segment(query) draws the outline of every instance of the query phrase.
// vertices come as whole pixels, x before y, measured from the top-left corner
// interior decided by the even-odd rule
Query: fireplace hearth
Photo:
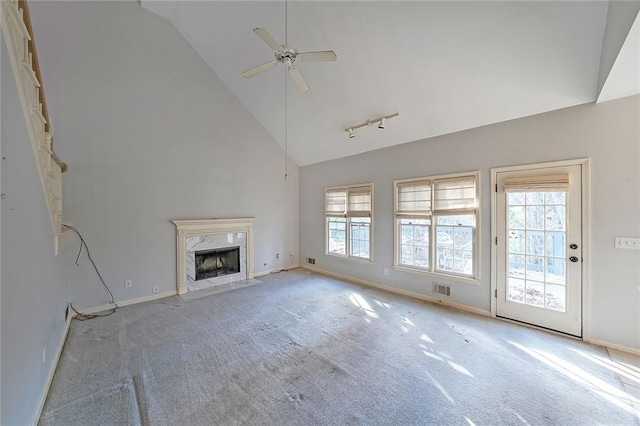
[[[230,247],[226,248],[195,251],[195,281],[205,280],[210,278],[233,274],[240,272],[240,247]]]

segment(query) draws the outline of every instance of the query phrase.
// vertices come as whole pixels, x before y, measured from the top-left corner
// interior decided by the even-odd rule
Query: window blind
[[[475,176],[464,176],[456,178],[436,180],[434,182],[434,213],[447,214],[474,213],[476,208],[476,187]]]
[[[367,186],[368,187],[356,187],[347,189],[348,197],[348,203],[347,216],[354,217],[367,217],[371,216],[371,187]]]
[[[568,191],[570,182],[568,173],[566,174],[558,174],[538,176],[505,178],[504,183],[504,188],[505,192],[538,192],[555,191],[559,192]]]
[[[340,190],[330,190],[326,192],[326,214],[333,216],[344,216],[346,212],[346,202],[347,194],[345,189]]]
[[[430,216],[431,212],[431,180],[422,180],[398,184],[397,189],[397,207],[396,214],[407,216]]]

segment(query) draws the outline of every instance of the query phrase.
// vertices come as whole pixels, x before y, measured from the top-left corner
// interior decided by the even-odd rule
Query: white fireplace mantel
[[[176,252],[177,260],[177,294],[183,294],[187,292],[186,252],[187,254],[186,241],[187,237],[194,236],[233,233],[246,233],[246,247],[247,251],[246,262],[247,279],[253,279],[253,223],[256,218],[226,218],[222,219],[206,219],[174,220],[170,221],[176,226],[176,234],[177,248]]]

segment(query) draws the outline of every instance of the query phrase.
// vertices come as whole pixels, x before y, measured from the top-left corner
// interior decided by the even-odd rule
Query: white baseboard
[[[287,271],[301,267],[297,263],[291,265],[284,268],[281,268],[254,273],[254,278],[271,274],[271,273],[275,273],[283,271]]]
[[[414,292],[393,287],[370,281],[326,270],[309,265],[303,264],[300,267],[317,273],[352,282],[411,297],[429,302],[435,303],[487,317],[491,317],[491,312],[461,304]],[[640,349],[630,347],[601,340],[594,338],[584,338],[583,340],[588,343],[613,349],[635,355],[640,356]],[[527,325],[516,322],[515,323],[522,325]],[[566,335],[559,333],[564,336]],[[532,327],[538,329],[537,327]]]
[[[435,297],[378,283],[326,270],[309,265],[303,264],[301,268],[306,269],[321,274],[367,286],[390,292],[407,296],[429,302],[434,303],[483,316],[490,317],[491,313],[490,311],[481,309]]]
[[[123,301],[118,301],[117,304],[120,307],[141,303],[164,298],[177,295],[176,290],[166,292],[134,299],[131,299]],[[114,306],[110,304],[106,304],[94,307],[81,310],[83,314],[91,314],[112,309]]]
[[[71,322],[73,317],[71,314],[71,309],[65,322],[62,338],[61,339],[54,358],[50,368],[46,383],[43,389],[41,397],[35,413],[35,417],[31,423],[33,425],[37,425],[42,413],[51,384],[66,341]]]
[[[173,289],[172,291],[161,293],[155,295],[147,296],[139,298],[122,301],[117,302],[118,306],[121,307],[146,302],[163,298],[177,295],[177,291]],[[114,305],[108,304],[98,306],[85,309],[83,309],[81,313],[87,314],[91,314],[112,309]],[[262,276],[281,271],[281,269],[276,269],[259,272],[254,274],[254,278]],[[294,269],[299,267],[298,264],[292,264],[284,270],[289,270]]]
[[[638,356],[640,356],[640,349],[636,348],[629,347],[622,345],[600,340],[595,338],[585,338],[584,341],[594,345],[603,346],[612,349]]]

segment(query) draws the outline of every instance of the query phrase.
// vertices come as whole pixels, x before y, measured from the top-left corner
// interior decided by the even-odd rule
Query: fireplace
[[[205,280],[209,278],[223,276],[240,272],[240,247],[233,247],[229,248],[195,251],[195,281]]]
[[[253,226],[254,218],[227,218],[223,219],[206,219],[176,220],[172,221],[176,227],[177,282],[176,287],[178,294],[232,283],[253,278]]]

